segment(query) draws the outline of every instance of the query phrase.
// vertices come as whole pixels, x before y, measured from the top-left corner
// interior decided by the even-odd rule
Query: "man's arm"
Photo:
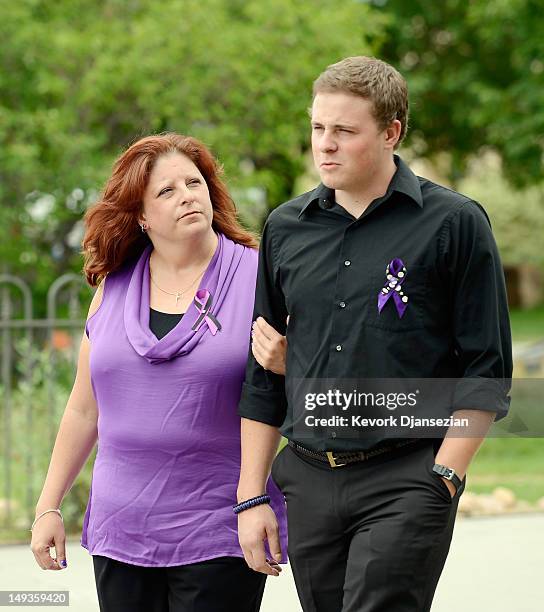
[[[242,455],[241,472],[237,495],[239,502],[264,494],[265,489],[280,437],[278,429],[285,417],[286,408],[285,381],[284,377],[264,369],[256,360],[250,348],[244,382],[238,412],[242,418],[241,431],[241,443]],[[238,516],[239,539],[246,561],[252,569],[271,575],[279,575],[274,564],[266,562],[264,540],[268,540],[270,552],[276,560],[281,559],[278,526],[274,512],[269,505],[261,505],[241,512]],[[253,320],[261,316],[281,334],[285,334],[287,314],[284,297],[281,290],[277,265],[277,246],[273,241],[268,221],[264,228],[260,247]]]
[[[265,492],[266,485],[278,446],[280,435],[277,428],[260,422],[242,418],[241,431],[241,468],[240,479],[237,492],[237,498],[239,502],[261,495]],[[241,512],[238,516],[238,529],[239,541],[243,551],[246,562],[253,570],[272,575],[279,575],[277,569],[267,563],[263,544],[264,540],[268,540],[270,552],[276,561],[281,561],[281,552],[277,520],[272,509],[267,503]]]
[[[278,428],[284,421],[286,410],[285,380],[284,376],[265,369],[256,360],[250,347],[247,361],[245,381],[242,387],[242,393],[238,409],[238,413],[241,417],[261,422]],[[285,335],[286,331],[288,314],[279,280],[279,272],[277,264],[277,246],[274,242],[269,220],[264,226],[259,253],[259,262],[257,276],[253,321],[261,317],[281,335]]]
[[[441,245],[444,265],[450,281],[454,342],[462,376],[456,388],[453,403],[453,417],[469,419],[469,428],[450,427],[436,457],[436,462],[452,468],[463,478],[474,456],[483,442],[494,420],[503,418],[508,412],[510,383],[512,374],[512,351],[507,299],[503,269],[487,215],[476,202],[468,202],[449,220],[442,237]],[[453,495],[455,488],[450,481],[444,480]]]
[[[480,410],[458,410],[453,413],[454,418],[467,419],[469,423],[469,433],[465,427],[450,427],[435,458],[436,463],[453,468],[458,476],[463,479],[473,458],[482,444],[495,418],[497,413]],[[455,485],[447,479],[443,479],[452,495],[456,492]]]

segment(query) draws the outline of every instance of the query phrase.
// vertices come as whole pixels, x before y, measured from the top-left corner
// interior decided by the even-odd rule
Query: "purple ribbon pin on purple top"
[[[408,297],[402,290],[402,284],[406,277],[407,271],[402,260],[398,258],[394,258],[388,265],[386,269],[386,281],[378,296],[378,311],[381,312],[388,300],[392,297],[394,301],[399,317],[401,319],[407,307]]]
[[[213,296],[207,289],[200,289],[195,293],[194,303],[199,311],[199,316],[191,329],[196,332],[205,321],[209,328],[211,333],[215,336],[217,332],[223,328],[220,323],[213,314],[209,312],[212,302]]]

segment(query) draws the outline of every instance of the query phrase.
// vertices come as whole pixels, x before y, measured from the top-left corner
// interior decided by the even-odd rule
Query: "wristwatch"
[[[433,469],[432,467],[433,472],[446,479],[452,482],[457,492],[463,483],[456,473],[454,469],[438,464],[434,464]]]

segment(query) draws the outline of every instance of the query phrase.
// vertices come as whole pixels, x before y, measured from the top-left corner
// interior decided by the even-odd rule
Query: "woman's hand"
[[[286,367],[286,358],[287,344],[286,337],[280,334],[261,317],[258,317],[252,327],[252,352],[256,360],[263,368],[276,374],[285,375]]]
[[[51,512],[41,517],[36,523],[32,532],[31,549],[39,566],[45,570],[60,570],[66,567],[65,532],[63,521],[57,513]],[[52,558],[50,554],[50,548],[54,547],[56,552],[56,558]]]

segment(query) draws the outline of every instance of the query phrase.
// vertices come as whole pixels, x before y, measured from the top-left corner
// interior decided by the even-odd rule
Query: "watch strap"
[[[440,464],[435,464],[433,467],[433,472],[446,479],[451,481],[454,485],[457,493],[462,485],[462,481],[456,473],[454,469]]]

